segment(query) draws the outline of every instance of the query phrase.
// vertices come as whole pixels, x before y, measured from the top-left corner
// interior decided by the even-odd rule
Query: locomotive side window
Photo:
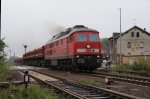
[[[99,39],[98,35],[96,34],[90,34],[90,41],[98,41]]]
[[[70,42],[71,44],[74,40],[74,36],[71,36],[70,38]]]
[[[59,46],[59,41],[56,41],[56,46]]]
[[[63,39],[61,39],[61,45],[63,45]]]
[[[52,47],[54,47],[54,43],[52,43]]]
[[[52,42],[49,47],[52,48]]]
[[[86,41],[87,37],[86,39],[86,34],[77,34],[77,41]]]

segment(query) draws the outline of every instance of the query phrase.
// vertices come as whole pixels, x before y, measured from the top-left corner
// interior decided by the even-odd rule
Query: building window
[[[137,32],[136,35],[136,37],[139,37],[139,32]]]
[[[131,56],[131,53],[128,53],[129,56]]]
[[[127,47],[127,48],[131,48],[131,42],[128,42]]]
[[[144,42],[140,42],[140,48],[144,48]]]
[[[140,48],[140,54],[143,55],[144,55],[144,48]]]
[[[131,35],[131,37],[134,37],[134,32],[132,32]]]

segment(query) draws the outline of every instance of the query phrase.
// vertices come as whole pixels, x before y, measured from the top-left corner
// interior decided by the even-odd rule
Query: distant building
[[[122,60],[121,58],[122,63],[132,64],[139,58],[143,58],[147,61],[150,61],[150,33],[145,30],[147,29],[142,29],[137,26],[135,26],[131,28],[125,32],[121,34],[121,44]],[[120,56],[120,33],[113,33],[112,37],[109,38],[110,48],[110,56],[112,60],[113,63],[119,63],[120,59],[119,54]]]

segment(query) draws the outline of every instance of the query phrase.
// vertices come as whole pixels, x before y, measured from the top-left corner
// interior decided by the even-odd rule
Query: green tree
[[[3,61],[4,59],[4,54],[3,56],[4,49],[6,46],[5,41],[4,43],[4,38],[2,39],[0,39],[0,61]]]
[[[110,55],[110,46],[108,38],[102,38],[101,40],[103,53],[109,55]]]

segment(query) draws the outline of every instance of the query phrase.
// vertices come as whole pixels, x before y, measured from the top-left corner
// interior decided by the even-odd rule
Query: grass
[[[63,96],[61,96],[57,94],[53,91],[48,91],[44,88],[40,87],[42,86],[36,85],[31,85],[26,89],[25,90],[24,86],[21,86],[17,87],[13,85],[11,85],[8,89],[4,89],[0,90],[0,99],[67,99]],[[13,93],[11,91],[12,89],[16,89],[19,91],[15,93]]]
[[[36,85],[34,85],[30,86],[27,90],[25,88],[21,88],[20,91],[21,92],[17,94],[15,98],[16,99],[23,99],[21,98],[26,99],[64,99],[66,98],[62,98],[59,96],[54,92],[53,91],[49,92],[47,91],[43,88]]]
[[[45,89],[37,85],[31,85],[26,89],[25,90],[24,86],[17,86],[19,87],[12,85],[9,86],[11,87],[0,89],[0,99],[67,99],[65,98],[64,97],[57,94],[53,91],[48,91]],[[0,82],[8,81],[7,80],[8,76],[9,78],[10,70],[10,65],[5,63],[1,61],[0,62]],[[10,90],[14,90],[15,89],[19,91],[15,93],[14,93]]]
[[[92,85],[98,87],[99,87],[103,84],[97,80],[81,80],[80,82],[84,84],[87,84]]]
[[[125,64],[120,64],[122,65],[116,65],[116,67],[112,68],[112,70],[120,73],[123,71],[128,70],[132,69],[131,68],[129,65]]]
[[[7,95],[10,93],[9,90],[5,89],[0,89],[0,99],[8,99],[11,98]]]
[[[9,76],[10,72],[10,65],[3,62],[0,62],[0,81],[6,81],[8,76]]]
[[[148,62],[141,58],[142,59],[138,59],[135,63],[136,64],[131,65],[127,64],[116,65],[115,67],[111,68],[107,68],[103,71],[105,71],[111,74],[116,75],[120,75],[129,76],[128,72],[129,73],[133,71],[133,72],[136,71],[134,72],[149,73],[150,71],[150,64]]]
[[[133,65],[131,65],[132,69],[135,70],[141,70],[144,71],[142,70],[150,72],[150,64],[148,62],[141,58],[142,59],[140,59]]]

